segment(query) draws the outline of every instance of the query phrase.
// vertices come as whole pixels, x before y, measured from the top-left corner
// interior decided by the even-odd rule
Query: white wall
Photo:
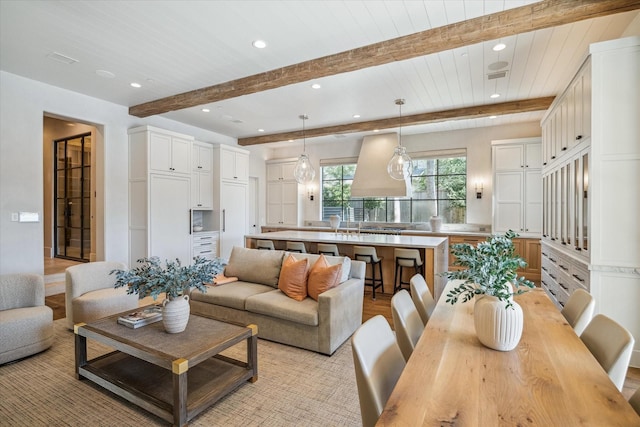
[[[536,137],[541,136],[540,122],[528,122],[515,124],[435,133],[412,135],[403,135],[402,142],[407,148],[408,153],[447,149],[467,149],[467,186],[468,190],[467,207],[467,224],[492,224],[492,218],[492,187],[491,140]],[[321,143],[307,143],[306,150],[313,165],[316,169],[316,176],[314,182],[317,198],[312,202],[305,198],[304,212],[303,219],[308,220],[321,220],[320,193],[318,189],[321,181],[319,164],[321,159],[348,157],[358,157],[363,140],[345,139],[330,141],[325,140]],[[278,159],[296,157],[300,154],[302,148],[300,144],[271,150],[268,159]],[[484,184],[484,190],[482,200],[475,197],[474,184],[476,180],[481,180]]]
[[[23,272],[43,273],[43,172],[43,116],[45,112],[60,117],[101,126],[104,131],[104,152],[98,169],[104,168],[104,193],[98,196],[104,204],[104,259],[126,261],[128,257],[127,232],[128,225],[127,166],[127,128],[148,124],[194,136],[201,141],[236,145],[235,139],[159,117],[141,119],[128,115],[128,108],[4,72],[0,73],[0,274]],[[20,211],[39,212],[42,221],[36,223],[11,222],[11,213]]]

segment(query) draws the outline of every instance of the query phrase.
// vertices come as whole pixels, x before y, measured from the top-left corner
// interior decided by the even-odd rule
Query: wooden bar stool
[[[382,263],[383,257],[378,257],[375,247],[353,246],[353,256],[355,260],[363,261],[366,263],[371,265],[371,277],[365,277],[365,286],[372,286],[372,299],[375,300],[375,296],[376,288],[380,288],[382,293],[384,293],[382,267]],[[376,268],[378,272],[378,277],[376,277]]]
[[[256,243],[256,248],[262,250],[275,250],[274,246],[273,241],[269,240],[257,240]]]
[[[393,293],[395,294],[398,290],[401,290],[403,285],[409,286],[410,282],[402,280],[404,267],[414,268],[415,272],[414,274],[422,274],[424,277],[423,266],[423,262],[422,262],[419,250],[415,249],[410,249],[394,248],[395,264],[394,287]]]
[[[295,242],[287,241],[286,246],[286,251],[292,252],[303,253],[307,253],[305,246],[303,242]]]
[[[336,244],[331,244],[319,243],[318,242],[317,247],[318,254],[322,254],[334,256],[339,256],[339,254],[338,249]]]

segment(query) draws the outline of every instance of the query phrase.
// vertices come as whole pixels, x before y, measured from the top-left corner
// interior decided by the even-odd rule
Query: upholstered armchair
[[[88,322],[117,313],[138,307],[138,296],[134,294],[127,295],[127,288],[113,288],[117,278],[109,273],[115,269],[127,269],[126,263],[102,261],[75,265],[66,269],[66,286],[65,301],[67,325],[69,329],[73,329],[74,324],[82,322]]]
[[[43,276],[33,274],[9,274],[0,276],[0,364],[2,364],[40,352],[47,349],[52,345],[54,336],[53,327],[53,310],[45,305],[45,288]]]

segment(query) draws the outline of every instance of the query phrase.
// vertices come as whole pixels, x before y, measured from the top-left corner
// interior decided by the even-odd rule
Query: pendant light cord
[[[399,127],[399,137],[398,146],[402,146],[402,105],[404,105],[405,101],[405,100],[401,98],[395,100],[396,105],[400,106],[399,107],[399,116],[400,120]]]

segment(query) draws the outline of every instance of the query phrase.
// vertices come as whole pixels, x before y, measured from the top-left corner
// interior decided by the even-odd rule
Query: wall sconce
[[[310,201],[314,201],[315,193],[315,187],[314,185],[311,185],[307,186],[307,196]]]
[[[482,198],[483,188],[483,182],[481,181],[475,183],[475,187],[476,197],[477,199],[481,199]]]

